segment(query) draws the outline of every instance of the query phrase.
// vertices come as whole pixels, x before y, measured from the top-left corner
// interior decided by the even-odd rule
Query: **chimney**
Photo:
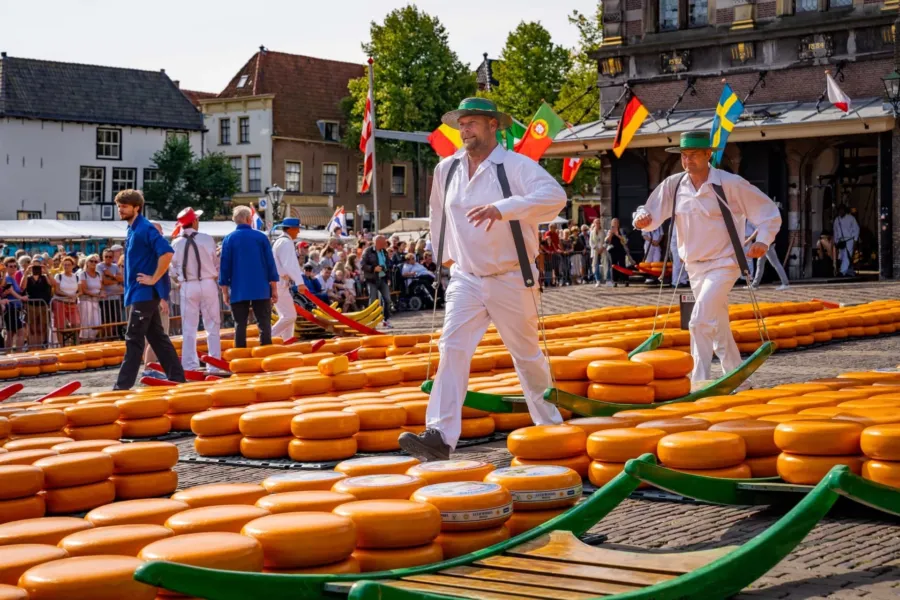
[[[268,52],[264,45],[260,45],[259,47],[259,51],[262,53]]]
[[[180,89],[180,81],[178,80],[174,80],[173,82],[176,87]]]
[[[5,58],[7,57],[7,53],[5,51],[1,51],[3,52],[0,52],[0,58]]]

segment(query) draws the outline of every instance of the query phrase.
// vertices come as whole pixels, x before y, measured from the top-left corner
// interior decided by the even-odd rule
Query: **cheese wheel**
[[[171,515],[187,510],[189,506],[185,503],[163,498],[151,498],[126,501],[121,501],[98,507],[87,513],[85,519],[93,525],[99,527],[133,524],[146,524],[163,525]]]
[[[58,547],[68,552],[69,556],[111,555],[130,556],[137,556],[143,547],[158,540],[173,536],[173,530],[159,525],[141,524],[128,524],[115,526],[94,528],[71,534],[60,541]]]
[[[170,469],[176,465],[178,460],[178,447],[169,442],[149,441],[147,442],[137,442],[108,447],[102,451],[111,457],[114,463],[114,470],[115,474],[140,473]]]
[[[258,572],[263,568],[263,552],[260,543],[253,538],[235,533],[219,532],[207,532],[176,536],[151,543],[142,549],[137,558],[147,561],[166,561],[200,567],[233,571]]]
[[[272,459],[287,458],[289,454],[289,444],[294,440],[293,436],[288,435],[279,437],[242,437],[240,444],[240,454],[247,458],[260,460],[264,459]]]
[[[239,429],[243,436],[261,438],[291,436],[291,420],[298,414],[290,409],[273,409],[266,410],[247,411],[239,417]]]
[[[242,408],[226,408],[203,412],[195,415],[191,419],[191,430],[196,434],[200,436],[219,436],[239,433],[239,422],[240,418],[246,410]]]
[[[28,594],[25,590],[14,585],[9,585],[0,583],[0,600],[28,600]]]
[[[165,416],[169,419],[171,426],[171,431],[179,431],[190,432],[191,428],[190,423],[193,416],[199,413],[177,413],[179,414],[170,413]]]
[[[672,400],[686,396],[691,393],[691,380],[687,377],[681,377],[670,379],[655,379],[648,384],[654,391],[654,402],[660,402]]]
[[[360,430],[382,430],[399,428],[406,422],[406,413],[403,408],[395,405],[385,404],[366,404],[368,405],[349,406],[342,411],[349,412],[358,414]]]
[[[356,574],[361,573],[359,563],[355,558],[351,556],[344,560],[334,563],[317,567],[310,567],[298,569],[286,569],[264,568],[262,573],[283,574],[327,575]]]
[[[869,398],[842,402],[836,406],[841,408],[854,409],[874,409],[895,408],[900,407],[900,398],[893,396],[877,396]]]
[[[37,518],[45,515],[46,511],[46,504],[42,495],[32,495],[24,497],[6,500],[0,500],[0,523],[4,523],[27,519]]]
[[[652,404],[654,400],[654,389],[648,385],[620,385],[601,383],[590,383],[586,397],[596,400],[607,402],[633,404]]]
[[[33,407],[41,407],[40,403],[34,402],[4,402],[0,407],[0,416],[8,419],[12,414],[20,412]],[[8,421],[6,425],[10,425]]]
[[[747,419],[741,420],[728,421],[712,425],[709,429],[710,431],[736,434],[743,438],[746,448],[746,457],[770,456],[778,454],[781,450],[775,445],[774,436],[777,424],[772,422]]]
[[[333,509],[333,513],[350,518],[357,527],[357,548],[402,548],[421,545],[431,542],[440,532],[442,523],[441,512],[432,504],[407,500],[371,500],[344,503]],[[402,523],[403,527],[398,527],[397,523]]]
[[[30,600],[53,600],[61,598],[68,600],[117,600],[123,598],[131,600],[153,600],[156,596],[156,588],[139,582],[133,578],[134,572],[143,562],[130,556],[98,555],[66,558],[38,565],[30,569],[21,576],[19,586],[26,591]]]
[[[265,358],[253,357],[249,358],[240,358],[229,360],[229,370],[233,373],[237,374],[244,373],[259,373],[263,371],[262,366],[262,362]]]
[[[138,398],[117,400],[114,404],[118,407],[120,414],[120,419],[127,420],[149,419],[163,416],[169,409],[169,400],[160,396],[155,398]]]
[[[252,357],[253,348],[245,347],[247,348],[232,348],[228,349],[223,352],[222,357],[224,360],[229,361],[239,358],[248,358]]]
[[[858,454],[860,450],[860,440],[863,427],[856,423],[843,421],[795,421],[777,425],[774,434],[774,442],[779,449],[786,453],[820,456],[833,456]]]
[[[8,418],[4,416],[0,416],[0,439],[7,438],[9,435],[11,430]]]
[[[777,467],[778,455],[777,455],[754,457],[749,457],[745,460],[745,464],[750,468],[752,478],[778,477]]]
[[[161,436],[171,432],[171,422],[164,414],[163,416],[138,419],[121,419],[117,422],[122,428],[122,434],[123,438],[143,438]]]
[[[549,360],[551,372],[555,380],[584,380],[588,379],[587,370],[588,364],[593,362],[589,359],[567,356],[550,356]]]
[[[743,438],[737,434],[718,431],[688,431],[666,435],[658,442],[658,455],[663,464],[674,469],[717,469],[735,466],[742,463],[746,457],[746,445]]]
[[[357,443],[358,451],[363,452],[380,452],[400,450],[399,437],[405,431],[400,427],[392,429],[374,430],[362,430],[353,436]]]
[[[758,418],[764,416],[783,414],[794,413],[798,412],[798,408],[787,406],[771,404],[757,404],[753,405],[743,405],[738,407],[726,409],[726,412],[734,412],[749,415],[750,418]]]
[[[860,443],[862,451],[868,457],[884,461],[900,461],[900,424],[884,424],[865,428],[861,434]],[[0,468],[0,479],[2,479],[2,468]]]
[[[461,439],[473,439],[487,437],[494,433],[495,429],[495,424],[493,419],[489,416],[474,418],[463,418],[461,422],[461,431],[460,435]]]
[[[730,421],[744,420],[748,420],[752,419],[751,415],[741,412],[731,412],[730,409],[723,411],[708,411],[693,413],[689,415],[692,418],[704,420],[713,425]]]
[[[36,411],[25,411],[14,413],[8,417],[12,436],[32,434],[57,431],[65,427],[67,422],[65,414],[62,410],[52,409]]]
[[[673,418],[659,418],[643,422],[637,425],[638,428],[650,428],[663,430],[668,434],[690,431],[699,431],[706,430],[710,428],[709,422],[699,419],[688,417],[675,417]]]
[[[288,454],[292,460],[299,462],[317,462],[346,459],[357,453],[357,440],[353,437],[339,439],[317,440],[292,439],[288,445]]]
[[[777,473],[785,482],[804,485],[816,485],[835,465],[847,465],[852,472],[859,475],[864,461],[859,456],[818,456],[793,454],[782,452],[777,459]]]
[[[407,470],[406,474],[420,478],[425,481],[427,485],[460,481],[482,481],[487,474],[494,470],[494,465],[485,462],[474,460],[446,460],[444,461],[435,461],[414,465]]]
[[[55,450],[45,449],[30,450],[9,451],[0,455],[0,466],[9,465],[30,465],[42,458],[50,456],[54,456],[58,454]]]
[[[347,478],[345,474],[334,471],[295,471],[271,476],[264,480],[262,486],[271,494],[305,491],[329,491],[337,481]]]
[[[713,396],[701,399],[691,403],[679,403],[662,407],[659,409],[668,411],[673,409],[678,406],[688,406],[692,405],[696,407],[696,412],[719,411],[725,411],[726,409],[749,404],[758,404],[759,402],[756,398],[737,395],[731,396]]]
[[[106,480],[84,485],[46,490],[42,492],[46,506],[46,514],[69,514],[88,511],[99,506],[113,502],[116,496],[116,489],[112,481]]]
[[[406,413],[406,418],[405,425],[423,425],[425,424],[428,401],[426,400],[411,400],[409,401],[397,402],[397,405],[404,409]]]
[[[306,396],[322,394],[330,392],[333,388],[333,378],[315,374],[304,374],[298,377],[292,377],[289,381],[292,387],[292,392],[294,396]]]
[[[631,360],[638,363],[646,364],[652,367],[653,371],[653,379],[672,379],[686,377],[693,369],[693,359],[690,354],[670,349],[658,349],[637,354]]]
[[[256,394],[256,403],[282,401],[289,399],[293,394],[293,384],[289,382],[277,381],[271,381],[267,382],[260,382],[253,384]]]
[[[201,456],[213,457],[222,456],[236,456],[241,454],[241,443],[243,436],[239,433],[236,434],[212,436],[199,436],[195,438],[193,443],[195,451]]]
[[[591,434],[587,440],[586,447],[588,455],[595,460],[624,463],[645,453],[656,453],[658,442],[667,434],[663,430],[647,428],[643,429],[633,428],[623,428],[619,429],[603,430]]]
[[[340,505],[357,500],[354,496],[328,491],[311,491],[304,491],[286,492],[268,495],[257,501],[256,506],[267,510],[272,514],[278,514],[288,512],[328,512]]]
[[[615,413],[614,418],[626,418],[640,423],[652,420],[655,420],[665,416],[665,414],[660,412],[655,409],[636,409],[632,410],[626,410]]]
[[[590,463],[588,474],[588,478],[593,485],[599,488],[605,485],[624,470],[624,463],[618,462],[608,462],[595,460]]]
[[[825,391],[829,391],[833,388],[825,384],[807,383],[788,383],[775,386],[774,390],[784,390],[792,392],[796,395],[800,395],[809,393]]]
[[[574,505],[582,495],[582,483],[581,476],[570,468],[560,466],[547,465],[543,466],[526,466],[498,469],[487,475],[484,482],[500,484],[512,493],[514,510],[540,510],[564,507]]]
[[[625,360],[597,360],[589,363],[586,370],[587,378],[592,382],[604,384],[631,385],[644,385],[650,383],[653,379],[653,369],[651,365]]]
[[[690,469],[682,468],[674,470],[684,473],[709,477],[732,479],[748,479],[752,478],[752,472],[749,466],[744,463],[727,467],[703,469]]]
[[[289,401],[268,402],[252,405],[245,408],[245,412],[251,412],[263,410],[282,409],[293,409],[297,406],[293,400]]]
[[[44,474],[42,469],[37,466],[25,465],[7,465],[0,467],[0,480],[3,484],[0,488],[0,500],[8,500],[36,495],[44,486]]]
[[[11,434],[11,440],[22,442],[27,442],[33,440],[33,439],[44,440],[55,437],[68,437],[66,434],[65,429],[60,429],[62,430],[39,433],[27,434]]]
[[[567,356],[582,359],[587,359],[591,361],[596,361],[600,360],[611,361],[627,360],[627,352],[619,348],[605,347],[592,347],[588,348],[582,348],[571,351]]]
[[[352,371],[330,377],[331,381],[332,389],[339,391],[359,389],[365,387],[368,381],[368,375],[361,371]]]
[[[43,471],[45,489],[63,488],[90,484],[105,480],[113,473],[113,459],[108,455],[102,452],[81,452],[43,458],[35,462],[34,466],[39,468]]]
[[[51,449],[56,451],[60,454],[68,454],[78,452],[98,452],[107,447],[121,444],[119,440],[99,439],[93,439],[89,440],[83,440],[63,443],[55,445]]]
[[[67,550],[48,544],[13,544],[0,547],[0,586],[5,585],[15,586],[22,574],[32,567],[48,562],[68,557]]]
[[[529,412],[524,412],[520,413],[489,413],[495,424],[495,431],[511,431],[532,425],[534,424]]]
[[[753,398],[757,400],[757,403],[764,403],[776,398],[794,396],[797,394],[788,390],[764,389],[752,389],[736,393],[734,397],[742,397]]]
[[[507,439],[507,448],[513,456],[528,459],[537,459],[541,460],[570,457],[584,454],[587,436],[583,429],[567,424],[549,425],[535,426],[519,429],[510,433]]]
[[[586,435],[589,435],[595,431],[599,431],[607,429],[616,429],[626,427],[633,427],[640,423],[641,419],[627,418],[622,418],[615,415],[610,417],[588,417],[572,419],[565,422],[566,424],[578,427],[585,431]]]
[[[4,444],[4,448],[10,453],[25,450],[42,450],[52,448],[52,446],[62,443],[74,441],[70,438],[62,436],[49,436],[47,437],[35,437],[20,439],[15,439]]]
[[[211,408],[213,404],[212,396],[208,393],[204,391],[195,391],[193,392],[176,392],[168,397],[169,407],[168,412],[174,414],[195,413],[207,410]]]
[[[862,477],[878,483],[896,488],[900,488],[900,462],[895,461],[873,460],[867,460],[862,467]]]
[[[522,511],[515,511],[503,527],[509,531],[509,537],[514,537],[541,525],[546,522],[566,512],[567,509],[552,509],[550,510]]]
[[[44,517],[40,518],[25,519],[7,523],[0,525],[0,547],[15,544],[46,544],[55,545],[63,538],[72,533],[93,527],[91,523],[83,519],[68,517]]]
[[[545,466],[552,465],[570,468],[584,478],[588,478],[588,472],[591,461],[590,457],[586,454],[582,454],[572,457],[540,460],[514,457],[509,465],[513,467],[526,466]]]
[[[797,397],[788,397],[771,400],[768,404],[776,406],[783,406],[792,408],[795,411],[811,408],[816,408],[832,406],[838,401],[830,398],[799,396]]]
[[[247,405],[256,402],[256,393],[253,388],[241,386],[227,386],[217,385],[206,389],[212,399],[212,407],[229,407]]]
[[[171,470],[162,470],[154,472],[113,475],[110,479],[115,486],[117,500],[128,500],[163,496],[173,493],[177,487],[178,481],[178,476],[176,472]]]
[[[444,560],[448,560],[460,556],[506,541],[510,536],[510,531],[505,525],[493,528],[475,531],[449,531],[440,533],[434,540],[442,548]]]
[[[290,430],[293,435],[302,439],[334,439],[350,437],[360,431],[360,418],[356,412],[343,410],[345,411],[319,411],[297,415],[295,411],[290,424]]]
[[[441,531],[466,531],[497,528],[502,525],[512,513],[513,498],[509,490],[498,484],[489,482],[448,482],[422,487],[411,496],[412,500],[434,506],[440,511]]]
[[[242,535],[257,540],[261,545],[264,553],[265,567],[276,568],[300,568],[334,563],[350,556],[356,544],[357,531],[353,521],[345,516],[323,512],[289,512],[259,518],[248,523],[242,528]],[[298,545],[297,540],[304,540]]]
[[[332,491],[352,495],[361,500],[390,499],[409,499],[414,492],[425,485],[424,480],[404,474],[378,474],[355,477],[349,477],[338,482],[332,487]]]
[[[186,503],[192,508],[197,508],[207,506],[213,506],[225,504],[244,504],[253,505],[256,501],[267,493],[263,487],[257,484],[241,483],[227,483],[225,484],[208,484],[196,486],[179,491],[172,495],[172,499]]]
[[[63,411],[66,417],[68,426],[73,427],[82,427],[100,425],[107,425],[115,422],[119,417],[119,410],[115,405],[109,404],[90,404],[88,405],[76,405],[68,407]]]
[[[249,505],[235,504],[229,505],[208,506],[186,510],[172,515],[165,521],[165,526],[178,535],[214,532],[240,533],[244,525],[253,520],[271,514],[267,509]]]
[[[358,561],[362,573],[407,568],[441,562],[443,558],[443,553],[440,544],[434,542],[425,545],[410,548],[384,549],[367,549],[359,548],[354,551],[352,556]]]

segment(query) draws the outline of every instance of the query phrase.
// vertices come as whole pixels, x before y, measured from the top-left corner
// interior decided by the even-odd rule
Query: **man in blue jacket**
[[[169,381],[185,382],[184,372],[175,349],[162,325],[159,309],[161,301],[169,299],[170,285],[167,273],[173,254],[173,249],[154,226],[141,213],[144,203],[143,194],[138,190],[129,189],[118,192],[115,200],[120,218],[128,223],[125,248],[124,275],[125,292],[124,304],[131,307],[125,334],[126,350],[114,390],[129,390],[134,386],[141,364],[146,340],[157,356]]]
[[[266,235],[250,227],[251,212],[248,206],[236,206],[233,211],[233,220],[237,226],[236,230],[226,236],[222,243],[218,284],[222,288],[224,303],[230,303],[235,323],[235,347],[246,348],[246,330],[251,307],[257,320],[261,345],[271,345],[271,315],[272,305],[278,298],[277,286],[278,276],[272,248]]]

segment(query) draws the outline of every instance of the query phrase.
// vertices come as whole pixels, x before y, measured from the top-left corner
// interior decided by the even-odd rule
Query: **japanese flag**
[[[830,73],[826,73],[827,93],[829,101],[837,108],[845,113],[849,112],[851,104],[851,99],[840,89]]]

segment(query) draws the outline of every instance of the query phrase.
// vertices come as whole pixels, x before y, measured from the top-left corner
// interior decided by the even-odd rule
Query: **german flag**
[[[621,156],[639,128],[649,114],[649,112],[636,96],[632,96],[627,105],[619,122],[612,148],[613,152],[617,158],[621,158]]]

